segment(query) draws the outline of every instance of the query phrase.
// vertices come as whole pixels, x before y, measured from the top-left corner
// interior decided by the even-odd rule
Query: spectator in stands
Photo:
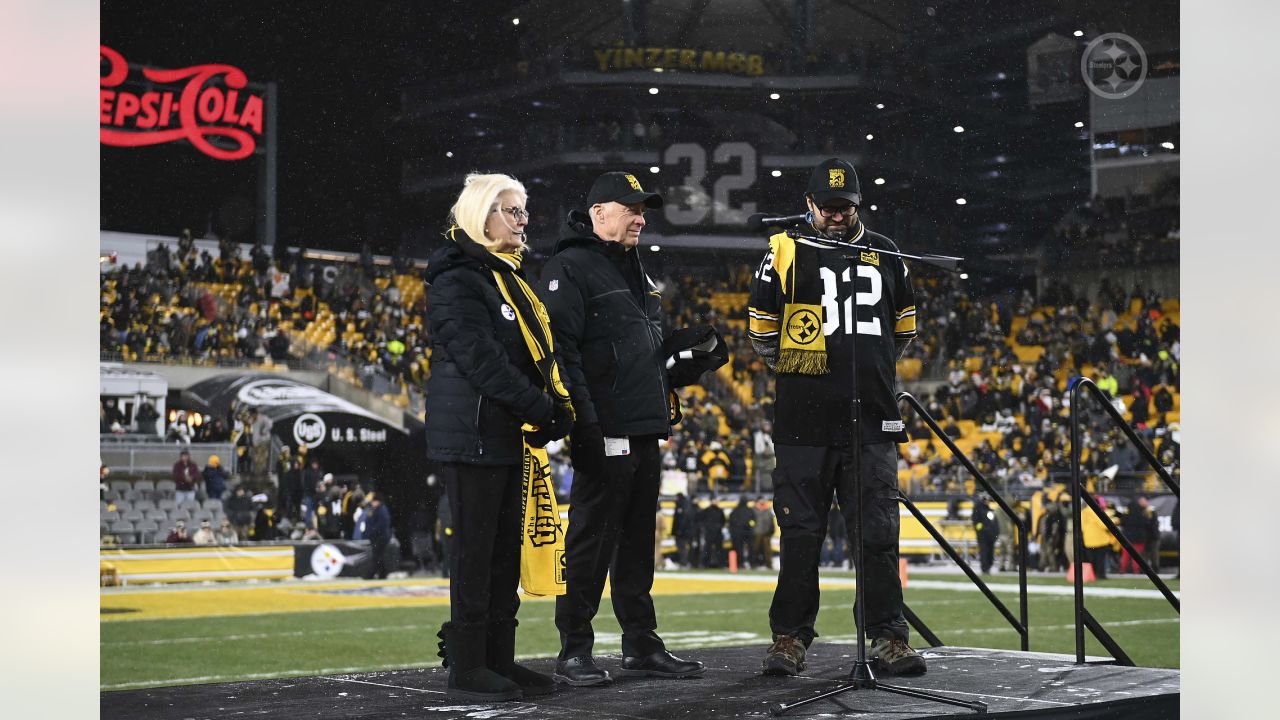
[[[189,450],[183,449],[180,453],[179,459],[172,467],[171,477],[176,486],[175,499],[179,504],[190,501],[194,501],[196,497],[196,491],[202,478],[200,468],[191,460]]]
[[[185,411],[178,411],[175,415],[173,420],[169,425],[166,431],[166,441],[172,441],[181,444],[189,444],[191,440],[191,429],[187,422],[187,416]]]
[[[1145,495],[1139,495],[1129,504],[1125,513],[1121,515],[1120,529],[1144,560],[1148,560],[1147,547],[1159,533],[1158,520]],[[1122,549],[1119,573],[1139,573],[1138,563],[1128,551]]]
[[[246,540],[249,536],[249,531],[254,519],[254,510],[251,498],[248,494],[245,486],[241,484],[236,486],[230,498],[225,502],[224,506],[227,516],[239,538]]]
[[[218,545],[239,545],[239,538],[228,517],[223,517],[221,521],[218,529],[215,533],[215,540]]]
[[[200,526],[192,537],[192,542],[197,545],[213,545],[217,544],[217,539],[211,526],[211,522],[207,519],[201,521]]]
[[[263,413],[259,412],[258,408],[254,407],[249,411],[249,431],[251,439],[252,453],[252,471],[257,481],[264,482],[268,480],[270,458],[272,421]]]
[[[750,498],[744,494],[739,497],[738,505],[731,511],[729,518],[729,530],[732,549],[735,553],[738,566],[745,568],[748,562],[750,549],[752,545],[755,514],[750,505]]]
[[[136,431],[141,434],[150,435],[159,435],[159,429],[157,421],[161,418],[154,405],[148,400],[144,400],[139,406],[134,416]]]
[[[1081,506],[1081,521],[1083,536],[1083,544],[1085,555],[1084,561],[1093,564],[1096,579],[1102,580],[1107,578],[1107,569],[1111,547],[1115,541],[1109,530],[1094,510],[1082,501]],[[1095,499],[1105,513],[1107,506],[1105,498],[1096,494]]]
[[[700,566],[704,568],[717,568],[724,567],[722,559],[725,519],[724,512],[712,498],[703,498],[698,504],[700,509],[696,517],[701,543],[701,549]]]
[[[981,572],[984,576],[990,573],[994,562],[994,549],[1000,533],[1000,527],[995,511],[991,506],[985,493],[980,492],[974,496],[971,518],[978,541]]]
[[[323,484],[325,476],[321,468],[319,458],[311,457],[308,467],[301,472],[302,492],[301,496],[302,504],[302,515],[304,523],[309,526],[314,525],[314,514],[319,496],[323,494]]]
[[[280,536],[278,525],[282,518],[277,515],[275,508],[271,506],[270,499],[266,493],[258,493],[251,497],[254,509],[253,524],[251,535],[252,539],[258,542],[277,540]]]
[[[776,527],[776,523],[772,508],[766,498],[762,496],[757,499],[754,509],[755,516],[755,523],[753,527],[753,542],[752,563],[754,567],[771,569],[773,561],[772,540]]]
[[[221,461],[218,455],[210,455],[202,472],[206,497],[220,501],[226,489],[226,483],[228,476],[226,472],[221,466]]]
[[[102,412],[100,416],[100,425],[107,428],[101,432],[109,432],[112,424],[123,424],[125,417],[118,407],[115,398],[106,398],[101,402]]]
[[[677,549],[676,562],[682,567],[693,567],[695,563],[691,551],[696,533],[696,526],[695,522],[696,510],[691,500],[683,493],[676,493],[671,532],[675,540]]]
[[[296,520],[300,517],[299,512],[304,493],[303,471],[305,460],[302,456],[288,458],[288,467],[279,478],[279,500],[281,512],[292,520]]]
[[[169,544],[190,544],[193,542],[191,537],[187,534],[186,524],[184,520],[179,519],[175,523],[174,527],[166,538],[165,542]]]
[[[389,510],[384,504],[379,493],[370,493],[368,502],[369,506],[364,521],[364,536],[369,541],[373,561],[371,568],[372,577],[379,579],[385,579],[388,574],[386,562],[389,543],[392,537],[391,517]]]
[[[820,565],[839,568],[844,565],[846,557],[845,551],[849,539],[847,527],[844,519],[837,504],[833,501],[828,512],[827,533],[820,558]]]
[[[560,374],[545,309],[528,285],[524,273],[527,192],[516,179],[500,174],[470,174],[451,211],[448,243],[430,257],[428,273],[430,288],[427,320],[432,339],[432,371],[428,382],[426,427],[429,458],[440,463],[459,541],[451,561],[450,618],[440,631],[449,665],[447,695],[452,698],[500,701],[553,692],[555,680],[514,663],[520,565],[524,440],[539,448],[566,435],[575,417]],[[536,429],[526,435],[520,430],[525,423]],[[649,555],[648,538],[640,550]]]

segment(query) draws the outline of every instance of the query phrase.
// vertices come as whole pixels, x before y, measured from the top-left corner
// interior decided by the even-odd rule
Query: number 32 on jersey
[[[843,288],[838,288],[836,273],[828,267],[820,267],[820,275],[823,285],[822,305],[824,310],[823,332],[827,337],[842,327],[845,334],[852,334],[855,321],[857,334],[882,336],[880,317],[873,315],[869,321],[856,320],[854,304],[875,308],[882,298],[882,278],[877,268],[869,265],[856,265],[858,276],[869,279],[871,289],[867,292],[853,292],[846,296],[842,302],[838,302],[839,289],[845,289],[847,293],[851,277],[850,268],[846,267],[840,275],[840,284]]]

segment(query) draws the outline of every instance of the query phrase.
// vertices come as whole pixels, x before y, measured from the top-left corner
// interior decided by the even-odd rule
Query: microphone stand
[[[979,701],[966,701],[916,689],[883,683],[878,680],[866,658],[865,627],[865,606],[862,577],[863,569],[863,518],[866,510],[862,489],[861,465],[860,406],[857,377],[857,337],[855,316],[855,331],[851,336],[851,351],[850,367],[851,379],[852,459],[853,491],[858,503],[858,522],[854,525],[853,548],[856,571],[855,596],[856,632],[857,649],[854,664],[849,674],[847,683],[832,690],[791,703],[779,703],[770,709],[771,716],[779,716],[795,708],[856,690],[874,690],[971,709],[978,714],[986,714],[987,704]],[[838,247],[862,251],[866,250],[921,261],[954,272],[962,258],[950,256],[928,255],[919,256],[805,234],[795,229],[786,231],[788,237],[831,247]],[[859,255],[852,254],[843,256],[850,264],[852,277],[857,277],[856,271]]]

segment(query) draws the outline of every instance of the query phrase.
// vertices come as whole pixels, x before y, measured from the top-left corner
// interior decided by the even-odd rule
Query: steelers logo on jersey
[[[786,329],[789,338],[798,345],[808,345],[821,335],[822,322],[814,312],[807,310],[799,310],[792,315]]]

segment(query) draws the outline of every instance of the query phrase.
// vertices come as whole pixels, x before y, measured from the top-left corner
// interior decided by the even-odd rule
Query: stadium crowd
[[[1037,298],[1028,290],[976,298],[958,277],[922,271],[915,274],[920,334],[898,366],[903,379],[913,383],[921,403],[985,475],[1013,496],[1024,497],[1069,473],[1068,383],[1077,373],[1092,376],[1176,476],[1179,457],[1178,404],[1180,353],[1177,302],[1139,289],[1121,290],[1104,281],[1094,298],[1080,297],[1062,284],[1050,284]],[[381,396],[404,398],[406,407],[417,413],[430,362],[423,321],[428,300],[419,275],[406,263],[378,265],[367,251],[355,263],[319,263],[281,247],[274,255],[258,244],[242,259],[235,244],[221,243],[218,257],[199,251],[185,232],[172,252],[163,243],[150,252],[146,263],[102,273],[100,318],[102,358],[197,363],[268,363],[328,367]],[[747,341],[743,311],[751,269],[745,262],[710,273],[674,273],[658,279],[673,327],[709,322],[718,328],[730,348],[730,363],[697,386],[680,390],[683,418],[663,452],[663,470],[691,495],[668,529],[679,547],[675,563],[721,567],[727,558],[703,540],[723,531],[725,515],[713,501],[726,493],[763,493],[772,486],[772,378]],[[364,502],[360,488],[318,485],[313,472],[285,454],[270,483],[247,486],[251,491],[278,488],[278,497],[250,504],[252,523],[231,523],[241,539],[350,536],[350,518]],[[914,413],[907,413],[910,442],[900,447],[899,475],[904,491],[917,497],[972,495],[975,487],[962,466]],[[1085,428],[1085,471],[1105,488],[1143,490],[1142,461],[1126,439],[1093,412]],[[176,442],[227,441],[246,446],[237,456],[249,455],[250,418],[214,418],[198,424],[171,410],[164,434]],[[146,428],[154,419],[142,411],[130,420],[105,401],[99,417],[103,433]],[[742,563],[761,563],[762,550],[746,537],[746,516],[729,514],[727,535],[742,540]],[[573,477],[563,443],[549,446],[557,489],[566,494]],[[843,562],[842,541],[834,536],[824,557],[831,563]],[[432,555],[442,555],[443,541],[432,541]],[[247,470],[233,459],[231,472]]]

